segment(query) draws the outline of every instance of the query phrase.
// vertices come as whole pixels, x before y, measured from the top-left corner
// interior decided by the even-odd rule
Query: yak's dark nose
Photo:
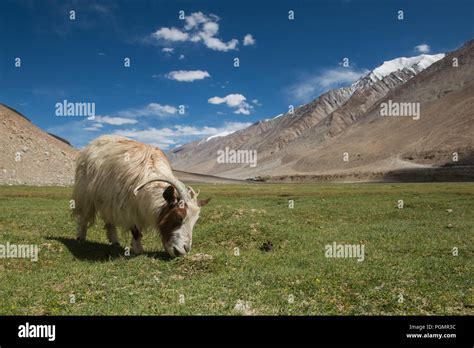
[[[190,246],[189,246],[185,244],[184,247],[184,248],[187,254],[188,252],[189,254],[190,248]]]
[[[174,255],[177,257],[179,257],[183,255],[179,250],[177,247],[173,247]]]

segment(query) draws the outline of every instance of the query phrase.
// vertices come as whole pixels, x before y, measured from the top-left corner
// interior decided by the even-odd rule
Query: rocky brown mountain
[[[399,58],[386,62],[350,86],[329,91],[311,102],[295,109],[294,113],[288,113],[269,120],[259,122],[247,128],[226,136],[206,139],[183,145],[171,151],[170,155],[174,168],[186,171],[243,179],[258,176],[337,175],[367,178],[397,170],[431,168],[442,166],[474,165],[474,41],[470,41],[459,49],[447,55],[425,55],[409,58]],[[237,150],[255,150],[258,154],[258,165],[254,167],[247,164],[217,162],[217,152],[226,148]],[[381,109],[386,105],[400,105],[409,103],[418,106],[420,110],[419,117],[382,117]]]
[[[49,134],[32,124],[30,120],[15,110],[0,103],[0,184],[17,185],[72,185],[74,176],[74,166],[77,150],[65,141],[53,135]]]

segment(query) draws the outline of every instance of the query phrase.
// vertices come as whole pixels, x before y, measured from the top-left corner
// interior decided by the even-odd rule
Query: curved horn
[[[193,199],[197,199],[198,194],[199,196],[200,190],[199,188],[198,191],[199,192],[195,192],[193,188],[190,186],[188,186],[188,190],[192,193],[192,197]]]
[[[167,183],[175,187],[178,192],[178,197],[183,200],[185,201],[189,201],[190,197],[185,185],[181,182],[178,180],[174,178],[166,178],[156,177],[154,178],[149,180],[141,184],[134,189],[134,195],[137,195],[139,190],[150,183],[158,181]]]

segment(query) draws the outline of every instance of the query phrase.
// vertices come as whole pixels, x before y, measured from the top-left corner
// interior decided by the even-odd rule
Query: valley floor
[[[201,216],[194,230],[193,249],[189,257],[171,260],[165,254],[158,236],[150,233],[144,237],[145,255],[126,256],[124,250],[109,246],[100,222],[89,231],[87,243],[80,244],[75,241],[75,225],[69,210],[71,188],[0,186],[0,244],[36,244],[40,249],[37,263],[26,259],[0,258],[0,315],[104,315],[161,314],[182,315],[213,314],[222,315],[244,314],[255,315],[423,315],[436,314],[445,315],[474,314],[473,264],[474,258],[474,183],[432,184],[197,184],[192,187],[201,189],[202,198],[212,197],[210,204],[202,209]],[[330,258],[326,250],[334,244],[364,246],[364,258]],[[131,236],[125,232],[119,235],[123,246],[129,246]]]

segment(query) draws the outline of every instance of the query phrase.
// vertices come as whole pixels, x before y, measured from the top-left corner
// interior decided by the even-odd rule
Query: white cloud
[[[203,39],[206,46],[212,50],[223,51],[225,52],[231,50],[235,50],[237,46],[239,40],[233,39],[226,43],[217,38],[207,36],[203,36]]]
[[[84,130],[89,131],[99,131],[102,127],[103,129],[103,124],[101,123],[95,123],[88,127],[85,127]]]
[[[126,125],[135,127],[139,124],[139,120],[135,119],[140,117],[155,116],[161,118],[172,116],[179,111],[176,107],[168,105],[162,105],[158,103],[151,103],[140,108],[130,108],[115,112],[109,115],[96,115],[92,121],[86,118],[72,120],[63,124],[48,128],[48,132],[61,136],[71,142],[74,146],[78,147],[83,146],[89,142],[100,134],[111,133],[120,133],[117,129],[114,130],[104,129],[107,124],[111,128]],[[146,142],[152,143],[151,140]]]
[[[174,48],[165,47],[164,49],[163,47],[161,51],[167,53],[172,53],[174,52]]]
[[[130,125],[138,123],[136,118],[153,116],[163,118],[176,114],[179,111],[176,107],[168,105],[162,105],[158,103],[152,103],[140,108],[131,108],[118,111],[110,115],[97,115],[94,119],[95,124],[89,125],[86,121],[86,130],[91,131],[95,131],[103,127],[104,124],[114,126]]]
[[[119,117],[103,116],[95,116],[94,121],[98,122],[100,124],[105,123],[103,124],[116,125],[134,124],[138,121],[134,119]]]
[[[188,33],[182,32],[181,30],[174,28],[169,28],[163,27],[152,34],[152,37],[156,39],[161,40],[160,39],[168,41],[186,41],[190,38],[189,37]]]
[[[176,107],[168,105],[162,105],[158,103],[152,103],[140,108],[132,108],[123,110],[116,113],[115,115],[120,117],[133,118],[137,117],[150,116],[165,117],[176,114],[179,111]]]
[[[215,37],[219,30],[219,25],[215,22],[206,22],[203,26],[201,31],[195,36],[195,40],[200,41],[196,38],[201,38],[206,46],[211,49],[225,52],[231,50],[235,50],[238,44],[238,40],[234,39],[227,42],[224,42],[218,38]]]
[[[210,74],[206,71],[196,70],[190,71],[180,70],[178,71],[173,71],[167,74],[166,77],[170,79],[182,82],[191,82],[197,80],[201,80],[207,77],[210,77]]]
[[[211,37],[217,34],[219,30],[219,25],[215,22],[205,22],[203,25],[203,30],[201,33],[201,34],[203,33]]]
[[[189,30],[193,29],[199,25],[200,24],[205,23],[209,21],[208,17],[203,14],[201,11],[193,13],[190,15],[185,17],[185,20],[186,24],[184,28],[185,30]],[[216,15],[216,19],[218,20],[218,18]]]
[[[117,130],[113,133],[132,138],[142,142],[149,143],[164,149],[183,143],[195,140],[196,137],[209,137],[214,135],[227,133],[228,134],[247,127],[251,125],[251,123],[232,122],[226,122],[222,127],[210,127],[208,126],[200,127],[181,125],[176,125],[170,128],[158,128],[152,127],[145,129],[133,129]]]
[[[159,129],[153,127],[142,130],[136,129],[115,130],[113,134],[121,135],[127,137],[132,138],[139,141],[147,143],[163,148],[167,148],[171,145],[175,144],[175,137],[173,134],[173,130],[168,128]]]
[[[250,109],[248,104],[244,104],[246,105],[241,106],[235,111],[233,112],[236,114],[240,114],[249,115],[250,113]]]
[[[243,45],[246,46],[254,45],[256,42],[252,35],[250,34],[246,34],[244,38]]]
[[[258,101],[260,100],[257,99],[253,99],[251,102],[256,105],[259,106],[263,105]]]
[[[181,54],[178,59],[181,60],[185,58],[186,57],[182,54]]]
[[[221,19],[217,16],[212,14],[206,15],[201,12],[195,12],[185,17],[185,24],[182,29],[162,27],[151,35],[152,39],[168,42],[202,42],[207,47],[213,50],[224,51],[236,50],[239,42],[237,39],[232,39],[226,42],[218,38],[219,30],[219,25],[217,22]],[[249,33],[246,37],[250,35],[251,41],[255,42]]]
[[[85,145],[93,139],[99,135],[94,132],[97,132],[101,126],[94,126],[94,124],[91,125],[91,121],[86,118],[79,120],[73,117],[70,121],[63,124],[56,125],[48,128],[47,131],[51,133],[59,136],[65,139],[75,146],[75,147],[79,147]]]
[[[242,114],[249,115],[253,107],[246,102],[246,97],[241,94],[230,94],[224,97],[220,97],[216,96],[208,99],[208,103],[216,105],[223,104],[225,103],[228,107],[235,108],[237,109],[233,112],[237,114]]]
[[[368,73],[368,70],[364,69],[356,70],[358,69],[344,68],[327,69],[319,74],[306,76],[300,80],[300,81],[289,87],[287,91],[291,98],[299,102],[306,102],[316,97],[320,94],[330,89],[339,87],[349,85],[364,75]]]
[[[242,102],[246,100],[246,97],[241,94],[230,94],[222,98],[220,97],[213,97],[208,100],[209,103],[214,104],[220,104],[225,103],[230,107],[235,107],[239,106]]]
[[[369,71],[365,70],[355,70],[344,68],[340,68],[338,69],[333,69],[325,71],[322,75],[318,76],[319,84],[323,87],[330,87],[342,84],[349,84],[353,82]]]
[[[429,53],[431,49],[431,47],[427,44],[422,44],[415,46],[415,50],[420,53]]]

